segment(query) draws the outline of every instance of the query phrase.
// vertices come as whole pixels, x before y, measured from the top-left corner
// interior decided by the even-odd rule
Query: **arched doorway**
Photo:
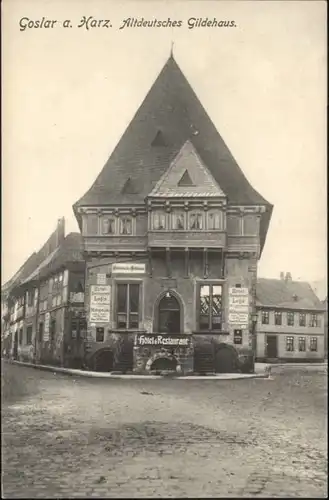
[[[172,293],[168,292],[161,299],[158,305],[158,332],[172,334],[181,332],[181,308],[179,302],[175,296]]]
[[[238,358],[237,354],[235,350],[229,346],[225,345],[218,345],[215,355],[215,373],[232,373],[237,372],[238,366]]]
[[[176,358],[160,357],[156,359],[155,360],[150,367],[150,371],[155,371],[159,372],[164,371],[176,371],[177,363]]]
[[[100,372],[109,372],[113,371],[113,360],[114,358],[113,353],[111,350],[103,349],[96,353],[94,359],[94,370]]]

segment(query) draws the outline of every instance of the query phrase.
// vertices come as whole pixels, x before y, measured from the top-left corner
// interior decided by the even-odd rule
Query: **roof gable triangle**
[[[187,140],[173,160],[166,171],[157,183],[149,196],[172,197],[207,197],[211,196],[220,197],[226,197],[224,193],[207,168],[200,157],[191,141]]]

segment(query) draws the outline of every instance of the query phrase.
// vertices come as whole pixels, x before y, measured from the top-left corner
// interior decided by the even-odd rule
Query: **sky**
[[[71,207],[91,186],[169,56],[172,43],[175,58],[249,181],[274,207],[266,244],[259,265],[258,276],[277,278],[281,271],[291,272],[293,278],[316,282],[325,288],[327,271],[326,132],[326,3],[314,1],[279,2],[197,1],[143,1],[19,0],[3,0],[2,5],[2,79],[3,95],[2,118],[2,242],[2,284],[10,278],[32,252],[39,249],[54,229],[58,218],[65,216],[67,232],[79,230]],[[182,27],[140,28],[119,28],[128,17],[150,20],[182,20]],[[234,27],[188,27],[189,18],[213,19],[236,22]],[[53,28],[20,28],[20,20],[25,17],[31,20],[57,20]],[[81,20],[84,16],[99,20],[110,20],[112,27],[87,28]],[[72,28],[61,27],[68,18]]]

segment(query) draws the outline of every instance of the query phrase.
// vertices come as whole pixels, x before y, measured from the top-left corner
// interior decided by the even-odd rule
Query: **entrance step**
[[[216,370],[214,369],[215,361],[214,349],[213,345],[204,345],[200,346],[196,346],[194,353],[194,372],[196,373],[205,374],[212,373]]]

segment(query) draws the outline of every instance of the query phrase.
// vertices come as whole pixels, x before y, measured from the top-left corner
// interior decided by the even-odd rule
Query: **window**
[[[96,342],[104,342],[104,327],[97,327],[96,330]]]
[[[30,307],[33,305],[33,290],[32,290],[28,292],[27,293],[27,306]]]
[[[19,344],[22,345],[23,341],[23,331],[22,327],[19,331]]]
[[[190,229],[193,230],[202,230],[203,228],[203,214],[199,212],[197,213],[190,213]]]
[[[310,340],[310,351],[314,351],[313,352],[317,351],[317,337],[311,337]]]
[[[117,284],[117,327],[125,329],[137,329],[139,325],[139,284]]]
[[[294,312],[287,312],[287,325],[290,326],[294,326]]]
[[[221,213],[218,211],[214,211],[216,212],[209,212],[208,215],[208,229],[211,230],[219,230],[221,227]]]
[[[166,225],[166,214],[163,212],[157,211],[153,213],[153,229],[157,230],[161,230],[165,229]]]
[[[173,212],[172,217],[172,226],[174,230],[183,230],[185,229],[184,218],[185,220],[184,213],[185,212]]]
[[[237,215],[231,215],[227,217],[227,233],[230,235],[241,235],[241,217]]]
[[[306,350],[306,341],[305,337],[299,337],[298,342],[298,350],[301,352],[305,352]]]
[[[269,324],[269,311],[262,311],[262,324]]]
[[[114,217],[110,217],[108,218],[104,218],[102,221],[102,233],[105,234],[114,234],[115,232],[115,221]]]
[[[299,313],[299,326],[306,326],[306,314],[304,313]]]
[[[222,285],[201,285],[200,288],[199,303],[200,301],[199,322],[199,326],[200,330],[221,330],[222,318]]]
[[[255,215],[246,215],[242,218],[243,224],[243,234],[246,235],[256,235],[257,233],[257,220]]]
[[[26,344],[28,345],[32,344],[32,326],[28,326],[27,328],[26,335]]]
[[[120,234],[125,235],[131,235],[132,233],[132,218],[128,216],[129,217],[124,217],[124,216],[120,218]]]
[[[63,280],[63,273],[60,273],[58,278],[59,282],[62,282]]]
[[[294,351],[294,337],[289,336],[287,337],[286,338],[286,350],[287,352],[291,352]]]
[[[279,311],[275,311],[274,315],[275,321],[275,325],[282,325],[282,313]]]
[[[310,327],[316,327],[320,326],[319,323],[319,319],[317,314],[311,314],[310,317]]]

